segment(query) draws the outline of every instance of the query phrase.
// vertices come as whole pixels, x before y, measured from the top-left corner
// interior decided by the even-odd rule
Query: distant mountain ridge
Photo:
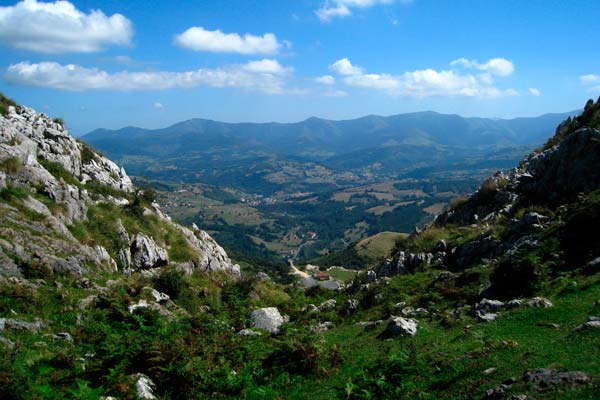
[[[470,165],[489,158],[489,154],[506,149],[510,155],[507,163],[498,164],[497,168],[512,164],[550,135],[556,125],[573,113],[547,114],[538,117],[507,119],[469,118],[427,111],[383,117],[372,115],[350,120],[333,121],[313,117],[297,123],[227,123],[203,119],[190,119],[165,128],[153,130],[131,127],[116,130],[98,129],[83,136],[84,140],[126,167],[134,175],[141,175],[156,179],[222,184],[224,179],[230,184],[267,181],[270,173],[281,171],[285,165],[304,170],[323,167],[334,172],[347,171],[361,175],[410,173],[410,169],[451,166],[460,169],[459,164]],[[254,191],[260,189],[262,183],[245,188]]]

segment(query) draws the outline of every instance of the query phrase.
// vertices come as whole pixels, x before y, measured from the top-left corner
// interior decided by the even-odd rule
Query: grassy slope
[[[373,365],[378,360],[385,359],[391,354],[407,352],[416,354],[415,366],[420,383],[412,391],[408,390],[403,398],[468,399],[480,397],[486,389],[492,388],[510,377],[520,377],[526,369],[543,367],[585,371],[596,376],[600,375],[600,335],[592,331],[574,333],[571,329],[586,321],[588,316],[599,314],[600,308],[592,305],[600,296],[599,275],[592,278],[582,277],[574,279],[554,299],[555,307],[548,309],[527,308],[506,312],[496,321],[489,323],[478,323],[469,318],[446,328],[430,320],[422,319],[419,332],[414,338],[394,339],[381,339],[377,337],[384,329],[364,330],[351,324],[345,324],[326,333],[324,337],[330,346],[336,346],[346,362],[343,367],[330,376],[312,377],[296,380],[287,394],[288,398],[320,399],[340,397],[349,383],[359,380],[365,368]],[[598,393],[590,388],[572,391],[552,391],[534,397],[540,399],[595,399]],[[493,366],[499,370],[490,376],[485,376],[482,371]],[[368,318],[374,313],[372,309],[355,319]],[[558,329],[542,325],[551,323],[561,325]],[[520,386],[515,386],[515,393],[519,393]],[[356,398],[361,398],[361,393],[356,391]],[[369,398],[365,392],[362,398]]]
[[[408,235],[404,233],[392,232],[382,232],[366,238],[358,242],[356,246],[358,254],[370,260],[376,260],[380,258],[389,256],[394,248],[397,240],[408,237]]]

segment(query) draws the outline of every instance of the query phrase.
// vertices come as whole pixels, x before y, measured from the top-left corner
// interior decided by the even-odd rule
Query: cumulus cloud
[[[250,34],[246,34],[242,37],[237,33],[224,33],[219,30],[210,31],[200,27],[192,27],[175,37],[175,45],[197,51],[248,54],[277,54],[282,46],[289,48],[292,44],[286,40],[283,44],[279,42],[274,34],[270,33],[266,33],[261,36],[257,36]]]
[[[154,108],[157,109],[162,109],[164,108],[163,104],[159,102],[155,102],[153,105]]]
[[[514,89],[500,89],[495,86],[491,75],[497,73],[496,67],[489,67],[486,73],[474,75],[462,73],[452,70],[435,70],[431,68],[406,72],[399,75],[385,74],[364,73],[362,68],[353,65],[348,59],[344,58],[332,64],[329,68],[342,76],[342,81],[349,86],[384,91],[390,94],[417,97],[442,96],[487,97],[516,96],[518,92]],[[487,65],[497,65],[488,61]]]
[[[315,82],[326,85],[334,85],[335,83],[335,79],[333,76],[329,75],[326,75],[322,76],[315,78]]]
[[[539,89],[535,88],[529,88],[528,91],[530,94],[536,97],[539,97],[541,95],[541,91]]]
[[[67,1],[58,1],[51,3],[38,2],[37,0],[25,0],[18,2],[15,6],[0,7],[0,42],[15,48],[43,53],[52,54],[75,52],[85,53],[101,51],[106,45],[130,45],[134,30],[132,24],[127,18],[120,14],[106,16],[101,10],[93,10],[88,14],[76,9],[74,5]]]
[[[347,58],[343,58],[338,60],[329,66],[329,69],[334,72],[341,75],[357,75],[362,74],[362,69],[353,65]]]
[[[126,71],[111,73],[95,68],[88,68],[72,64],[64,65],[54,62],[47,62],[35,63],[23,62],[9,66],[4,77],[10,82],[25,85],[77,91],[98,90],[159,90],[175,88],[190,88],[204,86],[223,88],[227,87],[248,89],[270,94],[286,93],[285,85],[287,80],[292,73],[292,69],[281,66],[277,61],[264,59],[243,64],[211,69],[200,69],[181,72],[160,71],[142,72],[130,72]]]
[[[319,9],[315,10],[315,13],[322,22],[328,22],[335,18],[343,18],[352,15],[352,8],[366,8],[381,4],[389,4],[394,2],[394,0],[327,0],[323,3],[322,3]],[[401,0],[402,3],[408,3],[412,0]]]
[[[475,60],[469,60],[465,58],[460,58],[455,60],[450,63],[451,66],[462,66],[468,69],[475,69],[479,70],[484,71],[492,75],[502,76],[506,76],[511,75],[514,71],[514,64],[510,61],[504,58],[495,58],[491,59],[484,63],[480,63]]]

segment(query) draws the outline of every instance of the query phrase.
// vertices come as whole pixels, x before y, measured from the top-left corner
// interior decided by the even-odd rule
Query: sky
[[[53,117],[62,117],[77,136],[98,128],[119,128],[127,125],[158,129],[189,118],[204,118],[230,122],[294,122],[313,116],[331,119],[349,119],[371,114],[386,115],[426,110],[470,116],[509,118],[580,109],[587,99],[600,96],[600,55],[593,40],[600,34],[600,1],[534,0],[261,0],[181,0],[174,2],[150,0],[56,1],[25,0],[21,1],[0,1],[0,92]]]

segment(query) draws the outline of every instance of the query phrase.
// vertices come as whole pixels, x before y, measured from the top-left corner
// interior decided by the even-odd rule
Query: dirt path
[[[297,275],[303,278],[310,278],[311,276],[307,273],[296,268],[292,260],[289,260],[290,267],[292,270],[290,273],[290,274]]]

